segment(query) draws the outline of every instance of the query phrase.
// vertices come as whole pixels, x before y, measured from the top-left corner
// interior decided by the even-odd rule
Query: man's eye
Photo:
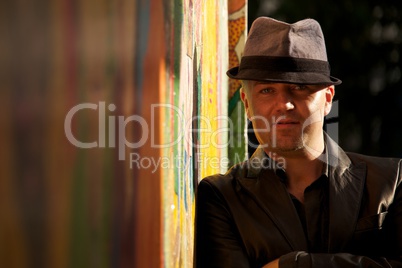
[[[265,88],[261,90],[261,93],[271,93],[273,90],[270,88]]]
[[[296,85],[292,88],[297,91],[302,91],[307,89],[307,86],[305,85]]]

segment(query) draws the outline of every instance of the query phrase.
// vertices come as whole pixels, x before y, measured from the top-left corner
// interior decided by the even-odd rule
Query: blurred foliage
[[[249,8],[248,26],[257,16],[268,16],[291,23],[306,18],[316,19],[321,25],[324,33],[332,75],[340,79],[344,82],[336,88],[336,97],[339,107],[339,143],[345,150],[374,155],[402,157],[402,90],[401,65],[402,31],[401,27],[402,1],[362,0],[331,0],[327,1],[315,0],[300,1],[296,0],[255,0],[248,2]]]

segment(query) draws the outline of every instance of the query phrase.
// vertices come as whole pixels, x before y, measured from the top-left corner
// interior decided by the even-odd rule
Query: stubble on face
[[[270,123],[270,131],[256,131],[256,135],[259,142],[266,150],[276,152],[293,152],[302,149],[304,146],[304,136],[302,131],[299,127],[295,127],[291,129],[279,129],[274,123]],[[253,124],[254,128],[258,130],[261,130],[257,124]]]
[[[256,136],[259,142],[263,147],[265,151],[276,153],[282,155],[305,151],[306,147],[309,150],[314,147],[314,139],[317,135],[318,129],[322,129],[322,120],[318,117],[311,117],[305,120],[292,116],[281,116],[275,119],[274,116],[270,122],[266,121],[262,123],[263,120],[252,120]],[[295,126],[286,127],[276,124],[279,119],[283,120],[294,121],[298,123],[293,125]]]

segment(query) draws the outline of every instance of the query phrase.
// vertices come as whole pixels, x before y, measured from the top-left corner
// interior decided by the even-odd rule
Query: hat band
[[[261,56],[243,56],[239,68],[239,72],[244,69],[259,69],[264,70],[270,72],[299,72],[320,73],[326,75],[330,75],[330,66],[328,62],[319,60],[300,58],[283,57]]]

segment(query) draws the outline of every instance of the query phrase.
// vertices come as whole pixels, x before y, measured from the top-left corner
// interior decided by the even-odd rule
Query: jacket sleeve
[[[219,190],[204,178],[198,185],[196,196],[195,235],[195,247],[194,266],[198,268],[229,267],[243,268],[250,267],[249,261],[241,244],[239,235],[230,212]]]
[[[288,254],[281,256],[279,262],[279,268],[304,268],[315,267],[338,268],[355,268],[360,267],[381,268],[402,267],[402,262],[400,258],[394,259],[382,257],[374,257],[360,256],[347,253],[336,253],[332,254],[324,253],[309,253],[300,251],[302,252],[292,252]]]
[[[339,268],[368,267],[372,268],[393,267],[402,267],[402,196],[401,173],[398,178],[394,198],[387,215],[388,219],[387,225],[383,231],[384,239],[383,247],[385,253],[379,254],[379,256],[367,256],[355,255],[348,253],[337,253],[331,254],[299,252],[292,252],[280,257],[279,264],[279,268],[293,268],[297,267],[302,268],[316,267]]]

